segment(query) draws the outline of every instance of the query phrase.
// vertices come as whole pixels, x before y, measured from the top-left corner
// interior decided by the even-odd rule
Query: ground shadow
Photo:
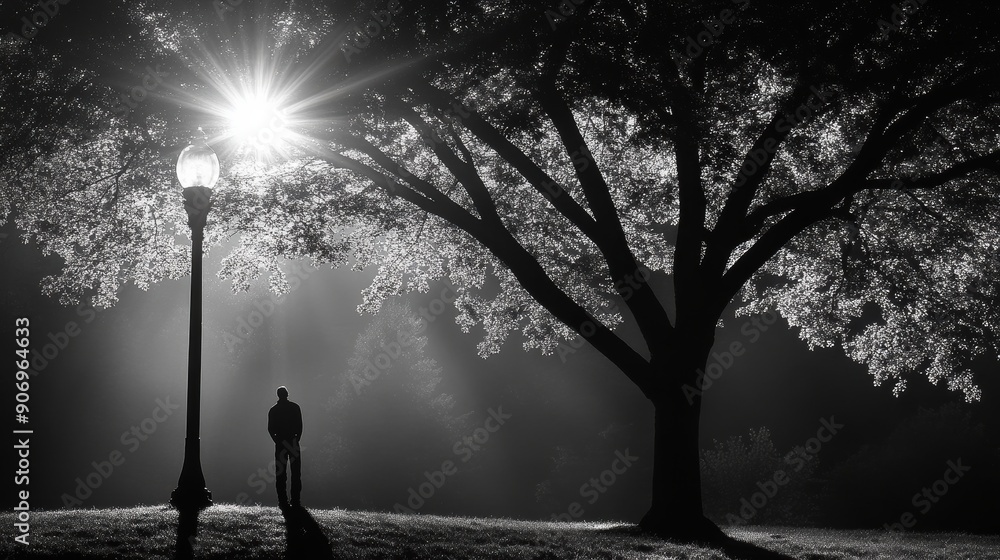
[[[197,536],[198,519],[199,509],[179,509],[177,537],[175,547],[174,560],[189,560],[193,559],[193,549]]]
[[[335,558],[332,552],[330,542],[319,525],[307,510],[302,507],[287,507],[282,510],[286,525],[287,558],[297,558],[331,559]]]
[[[708,543],[708,546],[719,549],[732,558],[743,560],[797,560],[790,556],[774,551],[743,541],[738,540],[730,537],[721,542]]]
[[[646,536],[651,539],[658,540],[665,538],[682,544],[695,544],[699,546],[716,549],[722,552],[731,558],[741,560],[797,560],[790,556],[758,546],[749,542],[741,541],[725,535],[715,539],[696,541],[692,542],[665,537],[661,537],[643,530],[637,526],[618,526],[600,530],[599,532],[635,536]]]

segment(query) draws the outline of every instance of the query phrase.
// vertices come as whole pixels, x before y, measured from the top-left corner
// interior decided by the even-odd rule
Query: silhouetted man
[[[275,452],[276,486],[279,503],[279,507],[286,508],[289,503],[286,491],[287,469],[291,469],[291,507],[300,507],[301,479],[301,455],[299,443],[302,430],[302,420],[300,406],[293,402],[288,400],[288,392],[285,386],[277,387],[278,402],[270,408],[268,415],[268,432],[275,444]]]

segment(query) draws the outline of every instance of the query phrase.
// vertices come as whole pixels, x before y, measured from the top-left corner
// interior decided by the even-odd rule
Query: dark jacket
[[[291,441],[300,439],[302,431],[302,419],[300,407],[295,403],[286,399],[280,399],[277,403],[270,408],[268,415],[268,432],[276,444],[285,441],[291,442]]]

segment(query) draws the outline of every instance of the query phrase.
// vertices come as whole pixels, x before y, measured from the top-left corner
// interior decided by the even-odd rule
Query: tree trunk
[[[699,395],[692,394],[690,389],[686,397],[683,385],[677,385],[664,390],[653,399],[655,410],[652,505],[639,524],[646,531],[668,538],[692,542],[717,542],[726,538],[725,534],[703,514],[699,452],[699,427],[701,400]],[[694,387],[694,375],[690,375],[691,382],[689,389]]]

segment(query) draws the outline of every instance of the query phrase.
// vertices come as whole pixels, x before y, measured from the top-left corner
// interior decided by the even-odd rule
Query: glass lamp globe
[[[176,167],[177,176],[182,187],[203,187],[212,188],[219,179],[220,165],[217,155],[205,142],[200,141],[186,147],[179,156]]]

